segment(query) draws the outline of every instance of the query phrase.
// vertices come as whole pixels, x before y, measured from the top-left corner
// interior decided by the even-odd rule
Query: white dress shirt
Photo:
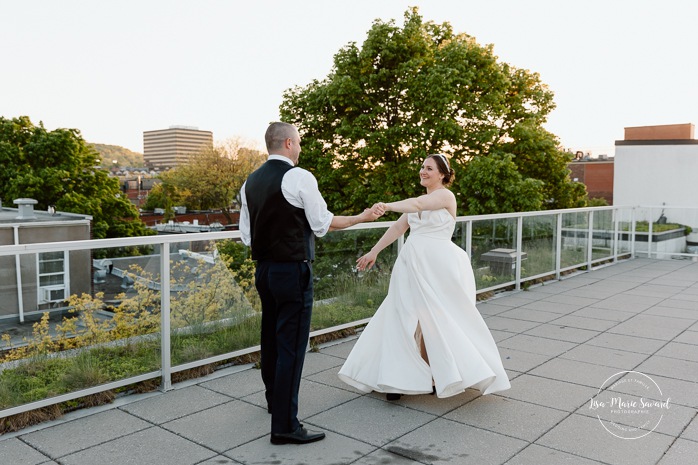
[[[283,176],[281,189],[285,199],[293,206],[304,209],[306,218],[312,230],[317,237],[323,237],[328,231],[334,215],[327,210],[327,205],[319,191],[316,178],[307,170],[300,168],[288,170]],[[250,220],[245,191],[246,181],[242,187],[240,192],[242,204],[240,213],[239,226],[243,243],[249,247],[251,243]],[[290,159],[284,156],[271,154],[267,160],[280,160],[292,165],[294,164]]]

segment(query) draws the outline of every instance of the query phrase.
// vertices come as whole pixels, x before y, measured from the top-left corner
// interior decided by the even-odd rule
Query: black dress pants
[[[313,299],[313,284],[311,262],[281,262],[261,261],[257,263],[255,278],[262,305],[261,349],[261,368],[267,402],[272,412],[271,433],[289,433],[295,431],[300,424],[297,417],[298,409],[298,395],[301,377],[309,336]]]

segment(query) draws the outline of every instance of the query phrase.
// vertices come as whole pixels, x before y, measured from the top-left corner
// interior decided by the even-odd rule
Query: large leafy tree
[[[259,151],[248,147],[239,139],[234,138],[215,146],[207,147],[200,152],[191,156],[188,163],[180,165],[160,175],[162,182],[161,187],[150,194],[146,206],[151,207],[159,207],[166,208],[170,205],[181,204],[190,209],[198,210],[219,209],[227,216],[229,222],[233,222],[229,213],[229,207],[233,204],[242,185],[249,174],[266,160],[266,155]]]
[[[6,205],[18,198],[32,198],[38,201],[38,208],[46,209],[53,204],[57,210],[89,215],[93,217],[92,233],[94,238],[121,237],[147,235],[152,233],[139,218],[139,213],[126,197],[121,194],[118,179],[110,177],[106,171],[99,169],[98,154],[81,136],[77,129],[58,129],[48,132],[41,123],[36,127],[27,116],[10,119],[0,117],[0,196]]]
[[[469,34],[455,34],[449,23],[425,22],[415,7],[405,13],[404,27],[400,28],[393,22],[375,21],[361,48],[352,42],[335,54],[333,67],[327,78],[285,91],[280,110],[282,119],[298,126],[303,138],[303,150],[299,163],[315,173],[328,204],[336,213],[348,213],[377,201],[388,201],[420,194],[424,191],[418,183],[418,169],[426,154],[438,152],[448,154],[457,179],[479,180],[478,176],[465,174],[477,166],[468,162],[479,157],[496,157],[498,161],[508,160],[506,174],[513,168],[521,177],[505,176],[493,182],[504,191],[511,190],[503,183],[512,181],[527,183],[524,190],[533,186],[527,179],[535,180],[544,202],[513,202],[511,208],[565,208],[583,202],[584,192],[567,179],[567,155],[559,149],[556,137],[542,128],[548,114],[554,108],[553,95],[537,74],[498,61],[491,46],[481,46]],[[493,203],[481,199],[472,205],[467,195],[460,194],[459,213],[490,213],[484,207]],[[482,195],[494,190],[471,186]],[[466,187],[460,181],[453,188],[457,191]]]

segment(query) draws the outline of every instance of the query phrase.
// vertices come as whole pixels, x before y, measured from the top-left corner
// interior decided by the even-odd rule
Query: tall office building
[[[195,127],[183,126],[172,126],[168,129],[147,131],[143,132],[144,148],[144,160],[147,166],[152,169],[157,168],[161,170],[174,167],[187,161],[191,155],[198,152],[207,145],[211,146],[213,142],[213,136],[211,131],[202,131]]]

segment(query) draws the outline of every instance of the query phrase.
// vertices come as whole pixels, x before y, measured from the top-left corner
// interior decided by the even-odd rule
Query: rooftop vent
[[[18,205],[19,214],[15,219],[35,219],[36,217],[34,214],[34,205],[38,203],[38,201],[34,199],[26,198],[20,198],[13,201],[14,204]]]

